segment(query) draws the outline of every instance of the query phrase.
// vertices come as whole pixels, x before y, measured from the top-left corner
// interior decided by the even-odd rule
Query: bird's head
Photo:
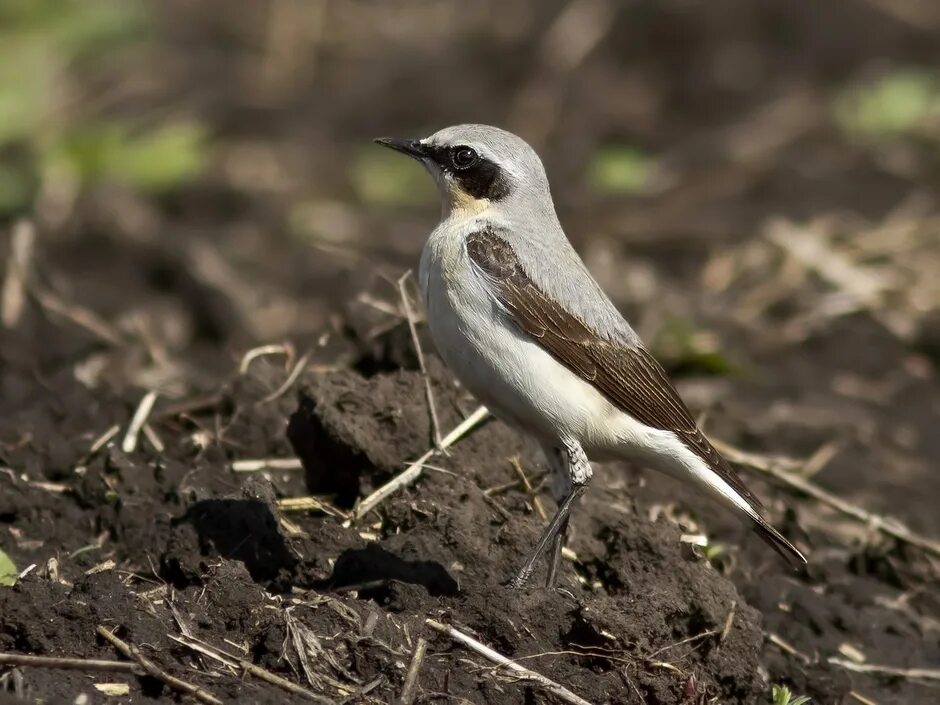
[[[440,190],[445,214],[472,217],[495,205],[504,206],[511,203],[528,202],[529,207],[552,204],[546,175],[541,161],[533,149],[521,138],[507,131],[487,125],[465,124],[445,128],[424,139],[378,138],[375,142],[406,154],[420,161],[434,177]]]

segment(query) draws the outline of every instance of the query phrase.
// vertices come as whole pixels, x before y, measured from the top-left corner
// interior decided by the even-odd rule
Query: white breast
[[[429,329],[440,354],[465,386],[500,417],[545,441],[554,442],[562,435],[578,440],[589,453],[608,455],[615,451],[621,456],[625,435],[634,436],[648,428],[618,410],[592,386],[570,371],[514,325],[498,305],[486,283],[470,262],[464,244],[465,235],[481,226],[477,221],[456,225],[444,221],[429,239],[422,256],[421,277],[428,314]]]

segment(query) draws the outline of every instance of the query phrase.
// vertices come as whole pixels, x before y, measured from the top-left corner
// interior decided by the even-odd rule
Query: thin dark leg
[[[550,447],[545,450],[554,475],[558,475],[554,488],[556,499],[560,499],[558,509],[540,537],[533,551],[517,575],[509,583],[510,588],[521,588],[527,583],[531,576],[536,562],[546,553],[547,549],[552,548],[548,576],[549,585],[553,585],[556,579],[561,550],[567,530],[570,513],[577,501],[586,490],[593,474],[592,469],[583,448],[576,441],[562,439],[558,447]]]
[[[546,587],[551,588],[555,587],[557,580],[557,575],[562,555],[562,551],[567,539],[570,521],[570,517],[568,517],[554,538],[551,558],[546,583]]]
[[[512,588],[520,588],[525,586],[531,576],[536,562],[544,554],[551,543],[560,532],[567,521],[573,506],[587,488],[587,483],[573,486],[571,492],[560,505],[556,513],[542,534],[533,551],[517,575],[508,585]]]

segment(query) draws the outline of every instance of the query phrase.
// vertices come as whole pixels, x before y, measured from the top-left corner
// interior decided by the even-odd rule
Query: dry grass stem
[[[126,453],[131,453],[136,450],[140,433],[152,410],[155,402],[158,396],[157,392],[151,390],[146,393],[137,406],[122,442],[121,449]]]
[[[6,273],[0,298],[0,320],[5,328],[14,328],[19,322],[25,306],[27,284],[34,252],[35,228],[31,222],[23,220],[14,224],[11,239],[11,249],[7,264]]]
[[[397,282],[405,315],[423,379],[427,403],[432,426],[432,440],[436,450],[443,451],[439,419],[434,401],[433,392],[416,326],[416,319],[411,305],[406,282],[412,277],[412,273],[409,269]]]
[[[281,397],[290,389],[306,368],[313,353],[307,351],[296,364],[280,387],[273,392],[262,399],[259,403],[266,404],[274,401]]]
[[[320,511],[324,513],[344,520],[349,518],[349,514],[343,511],[323,500],[313,496],[304,496],[279,499],[276,505],[279,511]]]
[[[115,424],[108,429],[95,440],[90,447],[88,452],[89,456],[96,454],[100,450],[108,444],[120,431],[120,424]]]
[[[194,638],[168,635],[170,639],[208,657],[220,662],[233,669],[238,669],[305,699],[323,705],[334,705],[334,701],[266,670],[241,658]]]
[[[142,428],[144,436],[158,454],[162,454],[165,449],[165,445],[161,438],[151,424],[145,423]]]
[[[423,637],[419,637],[417,641],[413,652],[412,657],[404,682],[401,693],[397,701],[396,705],[411,705],[414,699],[417,690],[418,676],[427,648],[428,644],[427,640]]]
[[[32,292],[42,308],[46,311],[63,317],[111,345],[117,347],[123,346],[125,341],[119,332],[106,321],[91,310],[79,305],[68,303],[51,291],[34,288]]]
[[[918,668],[903,668],[873,664],[862,664],[849,660],[834,657],[830,657],[827,661],[846,670],[858,673],[913,679],[919,679],[940,681],[940,669]]]
[[[767,632],[766,635],[768,641],[776,646],[786,653],[795,657],[805,664],[813,662],[812,658],[798,650],[791,644],[776,634]]]
[[[859,521],[870,527],[894,538],[918,547],[935,556],[940,556],[940,542],[921,535],[914,532],[896,519],[875,514],[848,502],[820,487],[807,478],[786,468],[797,468],[800,464],[795,461],[750,453],[720,441],[713,441],[716,448],[729,460],[742,467],[757,471],[772,477],[789,487],[803,493],[843,514]]]
[[[656,656],[666,651],[682,645],[695,642],[713,636],[722,634],[722,630],[711,629],[691,636],[676,642],[672,643],[660,648],[646,656],[646,660],[651,660]]]
[[[736,614],[736,609],[737,605],[736,601],[732,601],[731,607],[727,616],[719,638],[719,643],[724,642],[727,638],[733,625]]]
[[[289,471],[302,470],[303,466],[300,458],[264,458],[262,459],[247,459],[235,461],[231,464],[231,471],[245,473],[263,471]]]
[[[563,701],[575,705],[591,705],[589,702],[574,693],[564,686],[536,672],[524,667],[483,644],[464,633],[431,619],[427,619],[425,623],[433,629],[452,638],[471,650],[497,665],[505,667],[526,679],[536,683]]]
[[[222,701],[204,689],[175,677],[167,673],[154,663],[144,656],[138,647],[123,641],[105,627],[99,625],[96,630],[99,635],[108,641],[121,653],[128,658],[137,662],[144,672],[164,683],[172,689],[180,691],[189,695],[204,703],[211,705],[222,705]]]
[[[439,451],[433,447],[393,479],[376,490],[359,503],[353,512],[353,517],[357,519],[361,518],[392,494],[415,481],[422,473],[424,465]],[[468,417],[443,438],[441,442],[442,449],[447,449],[475,428],[487,418],[489,412],[486,407],[480,406]]]
[[[853,690],[848,693],[848,696],[852,698],[863,705],[879,705],[876,701],[870,699]]]
[[[58,657],[37,656],[13,653],[0,653],[0,665],[37,667],[67,670],[124,672],[139,674],[143,672],[139,664],[123,661],[117,661],[97,659],[89,659]]]
[[[510,459],[510,463],[521,481],[526,492],[531,499],[535,511],[542,521],[548,521],[548,516],[535,490],[531,484],[522,467],[521,462],[518,456],[515,456]]]
[[[243,375],[247,373],[252,362],[259,357],[278,354],[287,356],[288,360],[294,353],[293,346],[286,344],[272,344],[260,346],[247,351],[242,358],[239,365],[239,374]]]

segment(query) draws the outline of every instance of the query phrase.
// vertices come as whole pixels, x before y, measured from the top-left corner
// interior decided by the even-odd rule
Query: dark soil
[[[537,57],[525,41],[463,39],[457,62],[430,66],[430,49],[393,46],[364,58],[331,44],[309,76],[299,69],[290,92],[261,104],[244,65],[259,20],[174,1],[160,32],[169,63],[143,66],[157,100],[187,98],[218,134],[221,165],[230,148],[260,142],[288,174],[289,186],[244,185],[222,167],[177,194],[150,200],[106,186],[81,195],[66,225],[40,231],[35,278],[67,303],[92,313],[120,338],[119,345],[81,316],[62,316],[32,296],[21,319],[0,341],[0,544],[20,569],[33,568],[11,588],[0,588],[0,652],[101,659],[122,658],[95,631],[104,625],[173,675],[203,687],[226,703],[305,703],[304,698],[213,660],[174,639],[195,638],[336,702],[393,702],[400,692],[418,638],[429,639],[415,703],[558,703],[533,683],[510,676],[424,624],[427,618],[451,625],[595,703],[767,703],[774,683],[824,704],[857,702],[851,692],[883,705],[936,702],[937,681],[851,672],[829,660],[860,652],[866,663],[906,669],[940,666],[940,569],[936,559],[755,475],[745,475],[780,528],[810,555],[810,566],[796,574],[722,509],[677,483],[621,465],[602,465],[576,514],[558,590],[505,588],[544,524],[509,461],[517,456],[546,508],[553,509],[536,445],[492,420],[432,461],[420,479],[356,522],[342,514],[431,447],[430,419],[407,325],[362,298],[398,305],[394,279],[416,260],[437,206],[412,211],[357,204],[334,168],[374,135],[474,119],[506,123],[506,106],[522,78],[474,82],[477,62],[499,63],[512,52]],[[940,387],[931,318],[913,342],[900,340],[867,312],[838,317],[795,342],[776,337],[772,325],[748,327],[732,314],[746,284],[708,291],[697,276],[707,256],[748,247],[748,233],[773,212],[801,219],[852,205],[867,217],[881,219],[918,180],[889,174],[818,125],[744,179],[721,153],[719,133],[763,101],[763,91],[715,93],[688,75],[703,57],[741,35],[756,38],[764,71],[823,89],[862,61],[850,38],[875,42],[865,51],[920,60],[938,58],[936,37],[880,16],[868,2],[838,11],[722,1],[723,12],[666,10],[638,29],[625,17],[583,72],[595,91],[582,112],[563,111],[545,154],[556,185],[583,168],[584,141],[615,133],[619,68],[657,78],[654,115],[631,114],[630,134],[670,152],[682,174],[711,169],[697,184],[731,173],[740,185],[697,201],[690,188],[675,211],[668,193],[622,205],[591,196],[576,184],[558,199],[572,238],[643,335],[655,334],[668,315],[686,317],[717,336],[736,373],[715,377],[680,359],[671,364],[681,390],[715,436],[750,450],[804,459],[832,440],[840,450],[813,480],[856,505],[898,518],[920,533],[940,537]],[[185,698],[150,676],[0,666],[0,698],[41,703],[180,702]],[[352,201],[355,242],[329,248],[293,233],[289,206],[313,194]],[[428,359],[441,426],[448,431],[477,406],[431,352]],[[146,388],[162,391],[149,420],[162,448],[144,435],[132,453],[120,450],[127,425]],[[303,470],[234,473],[235,459],[300,458]],[[288,338],[293,354],[262,356],[238,371],[246,349]],[[278,500],[313,494],[339,511],[285,511]],[[723,549],[709,560],[679,537],[704,532]],[[131,694],[117,700],[93,686],[127,681]],[[308,354],[305,372],[281,390],[300,354]],[[116,436],[93,450],[96,440],[116,425]],[[822,296],[817,282],[806,284],[806,296]],[[794,42],[808,57],[791,63]],[[652,271],[654,291],[640,292]]]

